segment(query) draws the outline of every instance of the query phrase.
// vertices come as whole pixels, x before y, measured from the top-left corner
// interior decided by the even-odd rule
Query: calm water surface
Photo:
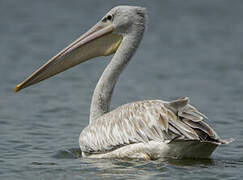
[[[128,1],[122,1],[122,4],[146,6],[149,12],[148,27],[140,47],[129,66],[122,75],[113,97],[113,108],[128,102],[145,99],[157,99],[172,100],[181,96],[189,96],[193,104],[209,117],[211,126],[224,138],[234,137],[236,141],[226,146],[219,147],[210,160],[184,160],[162,159],[155,161],[121,160],[93,160],[81,158],[78,143],[79,132],[88,124],[89,109],[92,93],[98,79],[111,57],[100,57],[69,70],[53,78],[14,94],[13,89],[15,85],[23,80],[38,67],[97,22],[109,9],[118,4],[113,1],[64,1],[0,0],[0,9],[0,104],[0,179],[121,179],[125,178],[136,179],[200,179],[243,179],[243,173],[243,72],[243,1],[213,0]]]

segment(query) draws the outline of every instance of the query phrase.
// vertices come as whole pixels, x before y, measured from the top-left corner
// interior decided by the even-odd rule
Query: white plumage
[[[135,102],[124,105],[98,118],[82,131],[80,135],[80,146],[83,152],[83,156],[87,156],[95,158],[112,158],[116,157],[123,158],[138,158],[153,159],[161,157],[174,157],[181,158],[185,157],[206,158],[210,156],[213,151],[218,145],[228,143],[228,141],[221,140],[211,127],[204,122],[205,116],[188,103],[189,99],[185,97],[172,102],[166,102],[159,100],[151,100]]]

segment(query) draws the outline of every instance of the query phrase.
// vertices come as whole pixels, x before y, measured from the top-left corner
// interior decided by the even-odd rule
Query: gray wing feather
[[[173,141],[173,140],[178,138],[188,140],[200,140],[205,139],[205,135],[217,142],[219,138],[212,128],[203,121],[206,117],[195,108],[189,104],[189,98],[181,98],[171,102],[166,102],[158,100],[153,100],[143,101],[126,104],[98,118],[82,131],[80,135],[80,144],[82,151],[89,153],[96,153],[109,151],[129,144],[142,142],[146,143],[151,140],[167,142]]]

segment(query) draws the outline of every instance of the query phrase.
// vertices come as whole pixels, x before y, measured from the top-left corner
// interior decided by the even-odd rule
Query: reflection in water
[[[81,152],[80,148],[70,148],[72,149],[62,150],[58,151],[55,155],[51,156],[54,158],[59,159],[74,159],[81,158],[82,154],[81,156]]]
[[[215,163],[214,159],[167,159],[167,162],[170,164],[178,166],[211,166],[215,165]]]
[[[108,177],[115,174],[118,175],[124,175],[121,177],[133,178],[135,177],[139,179],[150,179],[153,177],[167,177],[169,172],[174,169],[182,168],[185,169],[190,168],[190,169],[198,167],[202,168],[203,167],[214,166],[214,160],[210,159],[159,159],[154,161],[136,160],[126,159],[128,160],[122,159],[87,159],[83,158],[85,159],[81,159],[81,164],[88,164],[89,168],[95,169],[96,172],[99,177],[104,177],[102,178]]]

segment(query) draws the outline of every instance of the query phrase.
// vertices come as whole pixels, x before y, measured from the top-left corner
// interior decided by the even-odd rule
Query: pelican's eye
[[[112,15],[108,15],[107,18],[107,20],[111,21],[113,19]]]
[[[103,18],[102,22],[112,21],[113,20],[113,16],[109,14],[110,15],[108,15],[104,18]]]

